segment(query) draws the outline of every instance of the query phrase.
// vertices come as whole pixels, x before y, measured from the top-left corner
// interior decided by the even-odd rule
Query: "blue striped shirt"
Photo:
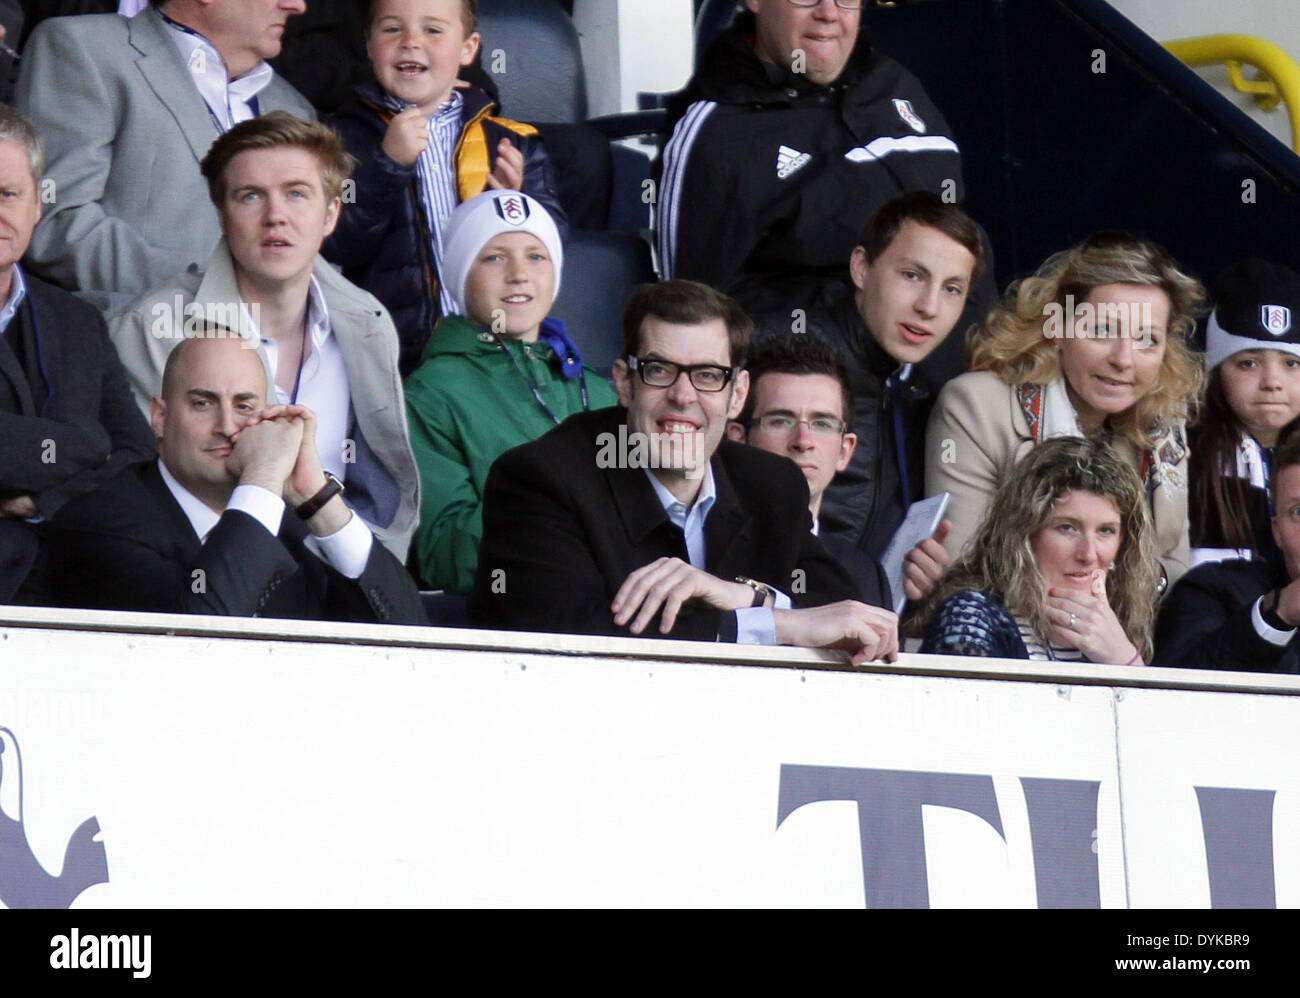
[[[453,89],[451,97],[428,119],[429,143],[416,162],[419,196],[429,225],[431,248],[436,269],[440,277],[440,312],[445,315],[459,312],[458,306],[441,281],[443,255],[442,230],[459,201],[456,180],[454,153],[461,129],[461,121],[464,99],[459,90]],[[387,106],[400,112],[408,106],[387,94]]]

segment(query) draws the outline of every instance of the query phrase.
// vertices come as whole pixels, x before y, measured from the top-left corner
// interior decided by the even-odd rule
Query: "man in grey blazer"
[[[216,326],[242,336],[263,360],[273,404],[304,404],[316,414],[316,444],[326,469],[346,484],[349,504],[398,558],[404,561],[419,511],[419,478],[409,441],[395,327],[380,302],[342,277],[318,255],[322,241],[333,229],[341,203],[340,193],[353,164],[337,133],[279,110],[236,125],[216,141],[201,165],[225,237],[204,265],[174,274],[139,298],[110,322],[110,332],[138,402],[146,412],[160,391],[165,361],[176,344]]]
[[[25,48],[15,99],[44,137],[48,158],[45,215],[31,242],[29,268],[60,286],[76,291],[107,314],[169,275],[208,258],[220,234],[198,166],[213,140],[235,123],[275,108],[313,119],[312,107],[289,84],[277,78],[265,60],[277,55],[286,18],[306,9],[302,0],[165,0],[129,19],[112,14],[52,18],[39,24]]]

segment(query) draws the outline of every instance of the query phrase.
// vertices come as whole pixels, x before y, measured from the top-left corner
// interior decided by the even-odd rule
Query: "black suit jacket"
[[[841,537],[821,534],[820,539],[827,552],[837,559],[849,574],[864,602],[893,611],[892,589],[887,575],[880,561],[873,555]]]
[[[128,465],[151,456],[155,450],[154,437],[131,396],[123,370],[99,312],[74,297],[24,272],[28,293],[14,321],[30,325],[49,395],[38,409],[29,380],[4,336],[0,336],[0,498],[31,494],[42,518],[50,518],[69,500],[90,491]],[[31,569],[38,550],[37,532],[21,519],[0,518],[0,603],[12,597]]]
[[[1259,561],[1233,560],[1203,564],[1183,575],[1161,607],[1155,633],[1153,664],[1160,665],[1281,673],[1300,673],[1300,640],[1293,639],[1285,646],[1274,645],[1258,635],[1252,623],[1252,607],[1263,594],[1290,581],[1283,567]]]
[[[664,556],[689,560],[683,534],[668,518],[642,468],[607,467],[620,427],[626,423],[626,409],[615,407],[573,416],[538,440],[506,452],[494,463],[485,486],[483,537],[475,585],[469,600],[469,618],[475,626],[568,633],[629,634],[615,625],[609,604],[629,573]],[[812,534],[806,480],[793,462],[752,447],[723,441],[712,460],[718,498],[705,523],[706,571],[725,580],[746,575],[789,593],[796,606],[813,606],[859,597],[846,573]],[[666,637],[705,640],[735,640],[736,614],[688,605]],[[657,617],[642,636],[659,636]]]
[[[257,520],[239,511],[227,511],[202,545],[181,507],[169,492],[154,460],[129,468],[96,492],[68,504],[52,524],[49,538],[56,588],[66,606],[107,609],[416,624],[427,622],[414,582],[404,568],[376,539],[363,574],[356,580],[346,579],[314,555],[303,543],[309,534],[304,522],[287,509],[277,538],[270,535]]]

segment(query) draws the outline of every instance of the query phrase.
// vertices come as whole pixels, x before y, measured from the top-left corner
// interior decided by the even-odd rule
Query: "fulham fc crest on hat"
[[[1291,312],[1289,308],[1279,305],[1261,305],[1261,323],[1266,331],[1275,336],[1283,336],[1291,329]]]
[[[926,133],[927,125],[915,111],[910,100],[894,98],[893,103],[901,119],[917,133]]]
[[[516,193],[495,199],[494,205],[496,212],[501,219],[512,225],[521,225],[528,219],[530,212],[525,199]]]

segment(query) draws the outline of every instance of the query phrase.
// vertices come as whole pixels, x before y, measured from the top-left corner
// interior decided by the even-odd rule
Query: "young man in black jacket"
[[[856,405],[850,423],[858,443],[848,463],[827,488],[820,513],[823,536],[835,537],[880,558],[913,502],[923,496],[924,430],[937,388],[916,367],[942,345],[961,317],[969,292],[984,268],[979,226],[957,206],[929,193],[913,192],[887,203],[869,220],[849,258],[852,288],[829,288],[793,327],[795,332],[817,333],[837,347],[847,363]],[[909,599],[920,599],[936,585],[949,560],[943,545],[946,526],[935,537],[914,548],[908,558],[903,586]],[[790,335],[792,322],[761,322],[762,335]]]

